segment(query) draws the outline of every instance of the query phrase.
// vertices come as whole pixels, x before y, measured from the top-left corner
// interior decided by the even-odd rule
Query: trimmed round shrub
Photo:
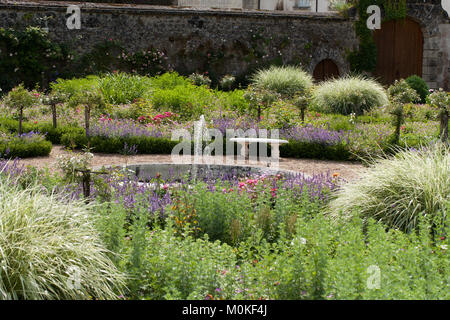
[[[416,91],[412,88],[409,85],[405,80],[401,79],[402,80],[397,80],[387,89],[390,102],[395,102],[403,104],[410,103],[420,100],[420,98]]]
[[[344,77],[344,78],[329,80],[322,83],[317,87],[313,94],[312,103],[312,108],[320,112],[329,113],[334,113],[346,115],[353,113],[360,115],[365,111],[369,111],[373,108],[385,105],[389,102],[386,92],[380,84],[371,79],[365,79],[361,77]]]
[[[23,190],[9,182],[7,177],[0,177],[0,299],[14,300],[59,299],[117,299],[125,278],[114,265],[108,256],[110,252],[106,250],[94,226],[93,214],[88,205],[82,202],[59,202],[54,195],[44,195],[39,187]]]
[[[430,89],[425,81],[420,77],[416,75],[414,75],[405,79],[405,80],[411,88],[415,90],[420,97],[420,100],[414,102],[418,102],[425,103],[426,101],[426,97],[427,97],[429,93],[429,89]]]
[[[435,217],[443,222],[446,214],[446,204],[450,199],[450,149],[439,142],[427,149],[401,151],[392,158],[388,159],[380,159],[363,174],[359,180],[343,185],[336,197],[330,204],[330,213],[334,218],[350,216],[354,214],[359,214],[364,218],[373,218],[384,223],[391,228],[397,228],[404,231],[413,231],[418,225],[420,216]]]
[[[298,67],[292,66],[284,66],[280,67],[276,66],[272,66],[268,69],[260,70],[252,77],[252,84],[257,88],[274,92],[288,97],[292,97],[297,94],[301,94],[310,89],[313,85],[313,80],[310,74],[309,74]]]

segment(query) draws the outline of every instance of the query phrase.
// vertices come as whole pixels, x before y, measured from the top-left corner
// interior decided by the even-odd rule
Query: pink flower
[[[168,189],[168,185],[166,184],[164,184],[163,187],[164,190],[167,190]]]

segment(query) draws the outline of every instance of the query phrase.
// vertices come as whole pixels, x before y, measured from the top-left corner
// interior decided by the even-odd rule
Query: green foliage
[[[403,104],[414,102],[420,100],[419,96],[414,89],[410,87],[406,80],[400,79],[402,80],[395,80],[394,84],[391,85],[388,89],[389,100],[392,102]]]
[[[206,239],[195,239],[186,233],[182,238],[176,237],[172,229],[169,227],[164,230],[157,229],[146,235],[140,258],[141,263],[132,269],[136,281],[129,286],[136,289],[135,297],[144,297],[148,299],[205,299],[208,293],[219,287],[218,279],[220,270],[230,270],[236,265],[236,258],[232,248],[219,242],[212,243]]]
[[[33,104],[37,102],[36,98],[32,93],[25,89],[23,84],[20,84],[12,89],[5,98],[3,102],[5,106],[14,109],[23,109],[31,107]]]
[[[75,95],[79,95],[95,87],[98,87],[99,77],[91,75],[84,78],[62,79],[58,79],[50,84],[53,93],[62,94],[69,98]]]
[[[350,65],[352,71],[359,73],[366,71],[368,72],[372,72],[376,69],[377,50],[371,30],[367,28],[366,23],[369,16],[367,12],[368,6],[376,4],[373,0],[361,0],[356,2],[356,7],[358,11],[359,20],[355,21],[355,31],[359,39],[359,47],[357,51],[353,51],[349,53],[348,58]]]
[[[416,92],[420,97],[420,99],[416,101],[413,102],[416,102],[424,103],[426,102],[426,98],[429,94],[429,88],[425,81],[420,77],[416,75],[414,75],[405,79],[405,80],[411,88],[415,90]]]
[[[403,19],[407,16],[407,11],[406,0],[382,0],[385,13],[385,18],[384,16],[385,21],[399,19]]]
[[[346,115],[353,113],[360,116],[364,111],[368,111],[376,107],[382,106],[388,103],[387,96],[382,86],[375,81],[370,79],[365,79],[361,77],[345,77],[345,78],[329,80],[322,83],[314,90],[312,101],[312,107],[319,112],[336,113]]]
[[[334,217],[349,216],[353,213],[357,213],[366,218],[370,217],[383,222],[390,227],[408,231],[416,229],[420,216],[433,217],[445,220],[446,212],[446,204],[449,200],[450,190],[450,176],[449,166],[450,156],[448,148],[440,144],[425,149],[414,151],[401,151],[391,158],[378,160],[359,180],[343,185],[336,198],[330,205],[331,213]]]
[[[108,74],[98,79],[98,86],[102,93],[106,103],[117,104],[124,104],[132,102],[138,98],[142,98],[147,91],[150,90],[151,82],[150,78],[127,74],[120,72],[122,73]]]
[[[168,72],[161,75],[156,76],[152,78],[152,86],[153,88],[162,89],[173,89],[178,86],[187,86],[191,84],[190,80],[186,79],[185,77],[181,76],[176,72]]]
[[[284,66],[280,67],[272,66],[268,69],[260,70],[253,75],[252,80],[253,86],[259,89],[273,92],[288,97],[292,97],[297,94],[301,94],[310,89],[313,85],[311,76],[300,68],[293,66]]]
[[[30,89],[39,84],[43,87],[46,84],[41,81],[55,75],[58,68],[63,66],[67,61],[67,53],[65,48],[52,42],[46,32],[39,28],[35,27],[28,27],[24,30],[20,31],[12,29],[8,29],[0,28],[0,86],[3,90],[7,91],[22,82]]]
[[[241,197],[236,192],[224,193],[217,192],[213,193],[204,186],[199,183],[196,187],[196,192],[192,195],[189,191],[189,196],[180,196],[181,203],[175,204],[168,215],[172,215],[176,224],[180,224],[189,213],[194,214],[194,217],[191,217],[193,226],[198,227],[198,231],[200,235],[207,234],[209,239],[213,242],[217,240],[230,244],[238,242],[241,238],[248,235],[248,223],[250,218],[248,214],[251,208],[249,198]],[[224,186],[225,190],[231,189]]]
[[[235,110],[243,114],[247,112],[249,105],[247,99],[245,99],[244,95],[246,91],[241,89],[237,89],[225,92],[216,90],[215,93],[217,99],[217,103],[222,107],[222,109],[234,111]]]
[[[199,87],[192,84],[184,86],[177,86],[172,89],[153,89],[150,100],[155,108],[159,110],[169,110],[178,114],[185,119],[196,118],[204,112],[204,107],[212,104],[213,92],[204,86]]]
[[[0,295],[2,299],[26,300],[45,299],[117,299],[124,282],[124,278],[107,256],[107,251],[101,241],[93,225],[95,221],[92,216],[92,209],[80,202],[65,203],[57,201],[55,196],[43,194],[41,189],[36,185],[33,189],[22,190],[8,182],[8,178],[0,177],[0,263],[2,267],[0,271]]]

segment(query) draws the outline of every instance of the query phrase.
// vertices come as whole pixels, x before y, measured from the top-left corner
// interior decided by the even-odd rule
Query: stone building
[[[275,10],[292,11],[299,10],[317,12],[325,12],[330,11],[330,0],[178,0],[178,6],[187,7],[216,8],[248,9],[263,10]]]
[[[378,50],[376,74],[384,83],[391,83],[394,79],[403,78],[415,73],[420,76],[433,88],[441,87],[449,90],[450,59],[450,22],[448,13],[443,8],[441,3],[447,2],[446,8],[448,8],[450,0],[407,0],[407,18],[404,20],[390,21],[383,24],[381,30],[377,30],[374,34]]]
[[[58,42],[67,43],[81,54],[88,52],[104,40],[113,39],[123,44],[127,50],[134,51],[153,48],[163,51],[168,58],[168,63],[181,73],[202,72],[207,71],[213,76],[219,77],[228,73],[242,78],[254,70],[273,63],[298,64],[315,75],[318,80],[331,76],[343,75],[351,71],[347,54],[358,49],[360,41],[354,27],[356,15],[344,17],[332,12],[305,12],[301,10],[257,10],[251,7],[256,3],[262,4],[262,0],[243,0],[243,8],[238,10],[179,7],[179,0],[156,0],[160,5],[163,1],[171,6],[141,6],[94,4],[81,4],[81,30],[68,30],[66,24],[66,13],[67,5],[63,2],[11,2],[2,0],[0,4],[0,27],[24,28],[29,25],[40,25],[43,17],[53,16],[48,22],[49,35]],[[377,47],[377,67],[373,75],[387,85],[394,80],[414,74],[421,76],[433,88],[441,87],[449,90],[450,57],[450,19],[440,2],[450,0],[407,0],[407,19],[384,22],[381,29],[374,32],[374,36]]]

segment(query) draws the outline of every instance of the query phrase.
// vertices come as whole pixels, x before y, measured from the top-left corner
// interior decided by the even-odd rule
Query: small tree
[[[311,101],[312,94],[312,90],[306,90],[303,94],[297,95],[294,97],[292,103],[300,110],[301,114],[301,120],[303,124],[304,122],[305,116],[305,112],[307,108]]]
[[[439,109],[440,127],[440,137],[443,143],[448,143],[448,126],[450,107],[450,93],[445,92],[441,87],[438,91],[429,90],[433,92],[429,96],[430,105],[435,107]]]
[[[86,135],[89,140],[90,134],[90,120],[91,110],[96,108],[100,108],[104,106],[104,102],[103,97],[101,93],[98,89],[91,89],[93,90],[78,93],[72,96],[69,101],[69,105],[73,107],[80,105],[84,105],[85,115],[85,127]]]
[[[23,84],[21,84],[14,88],[9,92],[4,101],[5,106],[10,108],[19,110],[19,124],[18,133],[20,136],[23,132],[22,133],[23,110],[27,108],[32,106],[37,100],[38,93],[35,94],[25,89]]]
[[[261,115],[263,110],[271,106],[279,97],[278,93],[271,92],[263,89],[259,89],[254,87],[249,86],[247,90],[244,94],[244,98],[249,102],[249,107],[252,109],[256,109],[257,113],[257,121],[261,121]]]
[[[398,144],[400,140],[400,136],[401,126],[403,124],[404,120],[403,108],[403,104],[399,103],[399,102],[394,100],[392,103],[393,107],[391,113],[394,117],[393,124],[395,126],[395,130],[394,134],[391,139],[391,143],[396,144]]]
[[[57,113],[56,106],[61,103],[65,102],[67,100],[67,96],[65,94],[57,92],[52,92],[52,93],[46,96],[43,100],[44,104],[48,105],[51,107],[52,113],[53,127],[57,129]]]
[[[395,80],[394,84],[391,85],[388,89],[389,100],[392,102],[405,104],[406,103],[412,103],[412,102],[420,100],[420,97],[415,90],[411,88],[405,80],[401,79],[402,80]]]

